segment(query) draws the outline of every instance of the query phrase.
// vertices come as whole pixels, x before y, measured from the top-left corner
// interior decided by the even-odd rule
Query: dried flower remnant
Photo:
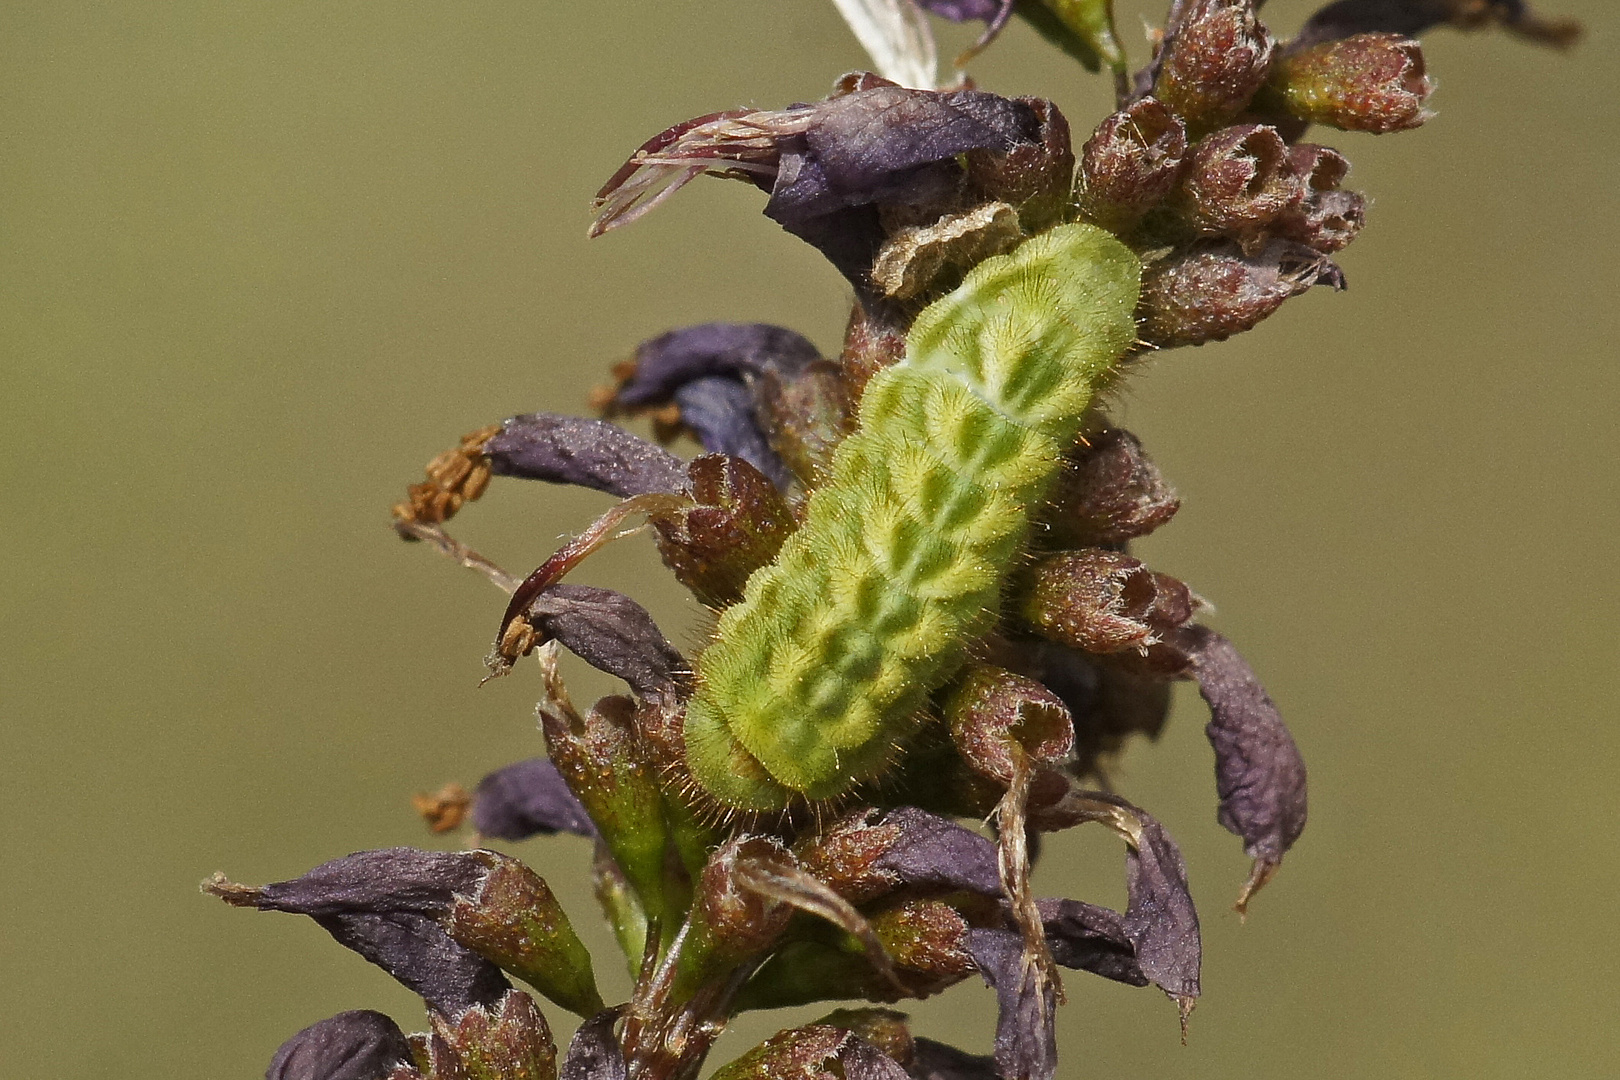
[[[411,1066],[412,1058],[406,1036],[389,1016],[371,1010],[355,1010],[341,1013],[299,1031],[277,1050],[266,1074],[266,1080],[399,1080],[420,1075]]]
[[[533,757],[487,774],[478,784],[473,799],[471,814],[474,827],[481,836],[511,841],[524,840],[537,835],[550,835],[561,832],[590,837],[597,835],[597,829],[586,809],[550,760]]]
[[[1249,329],[1314,284],[1344,287],[1333,256],[1359,234],[1367,208],[1339,151],[1299,140],[1309,124],[1396,131],[1424,119],[1429,84],[1414,34],[1435,25],[1495,25],[1560,45],[1574,30],[1513,0],[1347,0],[1322,8],[1293,40],[1277,43],[1252,0],[1174,0],[1147,64],[1131,78],[1108,0],[848,0],[840,5],[882,57],[883,75],[849,73],[822,102],[704,115],[655,135],[601,190],[595,233],[629,222],[702,173],[746,180],[767,194],[763,213],[824,252],[856,296],[839,356],[767,323],[703,323],[645,341],[595,401],[606,416],[649,415],[660,441],[691,434],[708,453],[690,462],[610,422],[528,412],[464,436],[394,508],[396,526],[511,593],[492,660],[499,671],[534,652],[542,672],[541,726],[550,755],[490,773],[471,797],[450,788],[418,803],[446,831],[468,813],[480,835],[514,840],[566,831],[591,838],[595,891],[635,982],[628,1002],[604,1009],[589,957],[543,879],[497,852],[364,851],[260,890],[213,879],[207,889],[237,905],[301,912],[424,998],[430,1032],[405,1039],[386,1017],[350,1013],[296,1035],[271,1068],[283,1080],[694,1080],[730,1017],[749,1008],[921,998],[979,971],[1001,1007],[991,1058],[913,1037],[898,1012],[841,1008],[741,1055],[720,1075],[825,1080],[1051,1080],[1059,966],[1166,991],[1187,1013],[1200,991],[1201,939],[1180,853],[1158,820],[1118,796],[1081,787],[1131,736],[1163,729],[1173,681],[1194,679],[1209,707],[1218,818],[1254,860],[1240,911],[1300,837],[1306,819],[1306,768],[1274,704],[1185,584],[1142,566],[1126,545],[1168,523],[1181,502],[1134,437],[1111,424],[1108,396],[1148,350],[1206,343]],[[1117,103],[1074,154],[1068,121],[1050,101],[940,88],[926,12],[986,24],[982,49],[1015,12],[1091,67],[1112,70]],[[584,486],[620,500],[521,580],[448,534],[445,525],[497,475]],[[720,618],[682,653],[631,596],[562,580],[594,551],[645,520],[672,575]],[[1126,910],[1033,894],[1031,872],[1042,832],[1102,822],[1126,840]],[[555,665],[561,647],[625,681],[628,693],[575,709]],[[506,972],[587,1019],[558,1065],[545,1018]],[[954,817],[995,824],[994,841]]]

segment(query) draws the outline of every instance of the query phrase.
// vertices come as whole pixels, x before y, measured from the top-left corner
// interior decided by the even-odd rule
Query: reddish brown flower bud
[[[1348,245],[1364,224],[1365,200],[1359,193],[1341,190],[1339,186],[1349,171],[1349,163],[1340,153],[1330,148],[1312,144],[1297,144],[1289,148],[1290,166],[1302,189],[1302,197],[1276,222],[1276,231],[1286,238],[1298,241],[1319,252],[1333,253]]]
[[[1337,265],[1320,253],[1291,241],[1272,240],[1255,256],[1246,256],[1234,242],[1199,245],[1149,265],[1144,272],[1139,313],[1139,334],[1145,342],[1162,347],[1203,344],[1249,330],[1276,311],[1284,301],[1319,283],[1343,289],[1344,279]]]
[[[915,1043],[908,1027],[906,1014],[894,1010],[877,1008],[838,1009],[817,1020],[815,1024],[836,1027],[850,1032],[863,1039],[903,1066],[911,1065],[915,1050]]]
[[[1418,127],[1431,116],[1424,106],[1432,89],[1419,42],[1396,34],[1370,33],[1322,43],[1283,56],[1273,65],[1267,88],[1267,106],[1277,105],[1301,119],[1346,130],[1386,133]]]
[[[796,866],[790,853],[775,840],[761,837],[736,837],[715,851],[701,873],[682,948],[676,1000],[683,999],[702,985],[770,945],[785,929],[795,910],[789,903],[754,889],[742,868],[751,864],[783,869]]]
[[[919,994],[936,992],[974,972],[976,967],[968,947],[968,924],[959,912],[939,899],[910,899],[871,916],[873,929],[897,966],[908,974],[917,973],[928,977]]]
[[[475,1007],[452,1021],[435,1014],[431,1016],[433,1026],[430,1047],[434,1077],[440,1080],[556,1080],[556,1048],[545,1019],[528,995],[513,989],[493,1008]]]
[[[1196,135],[1212,130],[1240,114],[1265,81],[1274,48],[1270,34],[1255,16],[1253,0],[1196,0],[1185,8],[1172,38],[1167,41],[1153,93],[1185,120],[1188,129]]]
[[[1171,193],[1179,179],[1188,144],[1184,125],[1164,104],[1148,96],[1103,121],[1082,149],[1078,195],[1081,212],[1091,220],[1118,233],[1129,232],[1147,211],[1160,203]]]
[[[1048,498],[1049,506],[1042,519],[1054,544],[1065,547],[1085,547],[1115,544],[1150,533],[1170,520],[1179,508],[1180,499],[1145,453],[1136,437],[1123,429],[1109,428],[1086,437],[1085,444],[1068,455],[1068,462]]]
[[[1066,758],[1074,746],[1074,725],[1062,700],[1039,682],[998,667],[972,663],[943,707],[955,746],[970,769],[1005,784],[1011,783],[1017,771],[1031,763],[1053,764]]]
[[[1287,145],[1275,128],[1261,125],[1241,125],[1223,129],[1206,137],[1193,148],[1176,204],[1192,227],[1205,235],[1226,235],[1244,242],[1247,250],[1261,241],[1271,223],[1296,203],[1302,194],[1291,165]]]
[[[691,494],[697,504],[650,515],[665,562],[700,601],[714,607],[723,607],[739,600],[749,574],[772,560],[795,525],[791,508],[777,487],[761,472],[742,458],[725,455],[705,455],[690,462]]]
[[[1037,565],[1031,574],[1032,585],[1021,604],[1024,617],[1044,635],[1065,645],[1104,654],[1145,647],[1191,619],[1200,604],[1182,582],[1149,570],[1130,555],[1094,548],[1051,556]]]
[[[969,182],[989,200],[1006,203],[1016,208],[1024,231],[1033,234],[1057,224],[1068,204],[1075,167],[1069,123],[1053,102],[1036,98],[1019,98],[1033,111],[1039,127],[1039,142],[1019,143],[1004,151],[982,148],[970,150],[965,157]]]

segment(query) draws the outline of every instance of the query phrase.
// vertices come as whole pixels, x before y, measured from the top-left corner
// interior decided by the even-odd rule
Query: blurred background
[[[256,1077],[286,1035],[343,1008],[380,1008],[420,1030],[421,1004],[304,919],[235,911],[196,892],[212,870],[254,883],[289,877],[343,852],[395,844],[432,844],[408,797],[537,753],[534,670],[477,688],[503,599],[484,582],[390,532],[387,508],[458,435],[521,410],[585,411],[587,391],[640,340],[676,325],[715,319],[779,321],[836,352],[849,297],[830,266],[758,214],[763,198],[744,185],[701,180],[636,227],[587,243],[589,196],[640,142],[672,122],[720,108],[814,99],[864,57],[825,1],[61,3],[15,0],[0,7],[0,467],[8,510],[0,541],[0,1077]],[[1185,687],[1163,741],[1128,750],[1117,783],[1179,838],[1206,926],[1205,992],[1185,1048],[1163,996],[1074,973],[1060,1023],[1064,1077],[1576,1077],[1613,1075],[1620,740],[1620,443],[1616,284],[1616,13],[1601,0],[1541,0],[1547,13],[1583,16],[1591,35],[1566,57],[1497,34],[1429,36],[1438,117],[1420,132],[1377,139],[1317,132],[1354,161],[1352,185],[1373,197],[1368,230],[1344,256],[1349,292],[1315,291],[1232,343],[1166,354],[1130,385],[1118,411],[1184,495],[1182,514],[1139,553],[1208,597],[1285,712],[1311,767],[1311,826],[1244,926],[1228,908],[1248,868],[1237,840],[1217,826],[1202,703]],[[525,572],[608,503],[606,497],[499,480],[454,531],[514,571]],[[1082,134],[1109,110],[1108,88],[1015,24],[973,69],[984,89],[1054,97]],[[575,577],[635,594],[682,645],[698,643],[703,620],[641,538],[608,548]],[[1121,850],[1101,829],[1054,840],[1038,891],[1123,904]],[[610,999],[628,986],[592,913],[585,842],[564,838],[516,847],[556,888],[593,945]],[[992,995],[967,984],[912,1009],[919,1032],[988,1050]],[[748,1018],[715,1061],[809,1012]],[[1315,3],[1274,0],[1268,21],[1290,33]],[[1142,4],[1124,3],[1119,20],[1138,61]],[[587,700],[612,684],[574,665],[575,695]],[[945,56],[973,31],[942,29]]]

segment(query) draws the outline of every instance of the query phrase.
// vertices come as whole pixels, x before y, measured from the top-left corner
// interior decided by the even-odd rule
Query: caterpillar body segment
[[[775,561],[751,575],[742,600],[721,617],[715,642],[698,659],[698,686],[687,708],[684,731],[688,769],[705,794],[723,805],[745,811],[778,811],[798,801],[829,799],[882,772],[925,709],[928,696],[960,666],[966,646],[994,619],[1001,584],[1022,548],[1031,521],[1097,389],[1132,343],[1141,266],[1131,252],[1104,230],[1080,224],[1060,226],[974,268],[959,288],[922,311],[908,335],[905,358],[871,378],[860,404],[858,430],[839,446],[823,484],[811,495],[802,527],[787,540]]]

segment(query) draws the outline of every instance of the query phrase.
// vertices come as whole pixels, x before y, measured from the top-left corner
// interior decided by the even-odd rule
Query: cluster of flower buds
[[[380,1013],[346,1012],[300,1031],[274,1055],[271,1080],[691,1080],[733,1014],[815,1002],[866,1002],[778,1034],[720,1069],[722,1079],[1046,1080],[1055,1074],[1059,967],[1164,991],[1186,1016],[1200,993],[1200,929],[1177,844],[1149,812],[1090,786],[1129,737],[1160,733],[1174,681],[1195,681],[1208,707],[1217,818],[1254,860],[1237,909],[1271,878],[1306,824],[1306,767],[1276,707],[1232,644],[1197,620],[1207,607],[1187,585],[1134,559],[1127,545],[1171,520],[1180,500],[1135,439],[1092,406],[983,621],[873,783],[856,783],[840,803],[803,800],[774,815],[728,812],[687,768],[684,722],[702,671],[631,597],[562,579],[630,522],[646,522],[671,573],[716,613],[742,602],[752,575],[776,563],[857,422],[867,382],[905,355],[913,319],[981,263],[1057,226],[1082,221],[1117,236],[1144,265],[1137,325],[1142,346],[1197,344],[1247,330],[1311,284],[1344,284],[1331,257],[1360,231],[1365,200],[1341,187],[1349,166],[1337,151],[1299,140],[1310,124],[1384,133],[1421,124],[1430,87],[1415,34],[1432,26],[1496,23],[1534,39],[1567,45],[1573,32],[1512,0],[1341,0],[1321,10],[1292,41],[1274,40],[1250,0],[1175,0],[1149,65],[1131,74],[1106,0],[888,0],[849,7],[895,17],[854,26],[888,68],[843,77],[823,102],[699,116],[649,139],[598,194],[597,234],[632,220],[702,173],[744,180],[768,194],[764,214],[827,255],[857,297],[840,355],[828,358],[797,332],[761,324],[700,324],[645,341],[595,399],[604,420],[526,413],[465,436],[393,510],[396,529],[481,572],[509,595],[488,662],[496,675],[536,653],[544,686],[539,715],[548,753],[416,800],[431,828],[514,842],[565,831],[592,841],[595,889],[636,985],[628,1003],[605,1005],[588,955],[546,883],[515,858],[480,848],[454,853],[398,848],[350,854],[290,881],[249,888],[216,876],[204,889],[236,906],[303,914],[423,998],[431,1031],[408,1037]],[[1050,101],[904,82],[933,64],[923,13],[986,23],[982,49],[1015,13],[1090,66],[1115,73],[1120,105],[1074,153],[1066,119]],[[615,497],[614,506],[522,580],[450,537],[444,526],[497,475],[587,487]],[[1126,910],[1032,893],[1039,835],[1089,823],[1106,826],[1125,843]],[[874,1006],[928,996],[975,974],[993,989],[1000,1012],[993,1047],[983,1057],[912,1035],[903,1014]],[[559,647],[624,682],[629,692],[577,710],[556,672]],[[560,1059],[540,1009],[508,976],[586,1020]],[[610,421],[647,415],[661,444],[690,435],[705,451],[690,462]],[[994,817],[993,838],[961,823]]]

